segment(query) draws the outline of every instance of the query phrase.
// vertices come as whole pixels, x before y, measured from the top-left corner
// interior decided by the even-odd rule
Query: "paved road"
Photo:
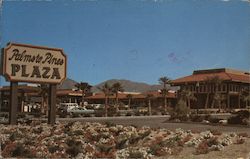
[[[58,121],[73,121],[94,122],[100,122],[102,123],[109,122],[117,124],[128,125],[132,125],[140,127],[143,126],[148,126],[154,128],[166,128],[171,130],[175,130],[177,128],[181,128],[187,130],[196,130],[200,131],[211,130],[218,130],[222,132],[233,132],[240,133],[245,132],[249,134],[250,136],[250,127],[240,126],[226,126],[216,125],[218,126],[212,125],[193,123],[176,123],[166,122],[168,116],[136,116],[134,117],[101,117],[81,118],[59,118]]]

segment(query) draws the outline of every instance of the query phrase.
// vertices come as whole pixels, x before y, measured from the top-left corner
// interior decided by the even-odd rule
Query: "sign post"
[[[55,117],[56,111],[56,84],[50,84],[49,91],[49,111],[48,122],[49,124],[53,124],[55,123],[55,119],[56,115]]]
[[[16,119],[18,100],[18,82],[43,83],[50,84],[49,101],[49,109],[48,124],[55,124],[56,108],[56,85],[60,83],[66,79],[66,72],[67,58],[62,49],[30,45],[24,44],[10,43],[4,48],[3,55],[3,74],[7,80],[11,82],[11,93],[9,123],[12,124],[16,124],[17,120]]]
[[[18,83],[16,82],[11,82],[10,85],[10,102],[9,117],[9,124],[13,125],[17,123],[17,115],[16,117],[17,112],[18,98],[17,93],[18,95]]]

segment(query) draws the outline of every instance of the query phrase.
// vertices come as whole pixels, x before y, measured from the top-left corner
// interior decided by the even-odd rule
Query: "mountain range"
[[[163,86],[159,84],[160,85],[154,84],[156,85],[152,85],[145,83],[141,82],[137,82],[123,79],[112,79],[100,83],[92,87],[91,90],[93,92],[100,92],[100,90],[98,88],[102,87],[106,82],[110,85],[111,85],[117,82],[121,83],[121,84],[123,87],[125,92],[142,92],[153,91],[158,90],[163,88]],[[69,78],[67,78],[63,83],[58,86],[59,89],[76,89],[75,85],[77,82]],[[171,87],[172,90],[176,90],[178,88],[174,87]]]

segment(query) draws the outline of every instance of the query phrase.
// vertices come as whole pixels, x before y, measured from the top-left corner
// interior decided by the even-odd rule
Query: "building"
[[[149,92],[142,93],[138,92],[122,92],[118,93],[118,99],[120,103],[124,103],[121,105],[129,105],[133,107],[147,107],[147,95],[150,94],[152,95],[151,104],[152,102],[152,108],[157,108],[164,105],[164,99],[162,95],[159,91],[153,91]],[[32,85],[18,85],[18,112],[24,112],[24,107],[29,104],[34,105],[40,105],[44,102],[46,108],[48,103],[49,102],[43,101],[47,99],[42,99],[42,92],[40,87]],[[80,104],[82,101],[82,90],[62,89],[57,89],[57,104],[62,103],[76,103]],[[9,107],[10,91],[10,86],[5,86],[0,89],[0,97],[1,95],[0,104],[0,111],[8,111]],[[104,93],[89,93],[84,97],[84,101],[90,104],[105,104],[105,97]],[[176,102],[176,92],[169,92],[167,96],[168,102],[168,106],[174,106]],[[116,97],[114,93],[113,95],[109,96],[109,105],[115,104]]]
[[[180,91],[187,90],[193,93],[197,100],[190,101],[190,105],[192,109],[216,108],[232,109],[241,108],[246,108],[250,101],[244,100],[244,96],[249,96],[250,80],[250,72],[239,71],[225,68],[221,68],[219,69],[197,70],[193,71],[193,74],[188,76],[182,77],[172,81],[172,86],[180,86]]]

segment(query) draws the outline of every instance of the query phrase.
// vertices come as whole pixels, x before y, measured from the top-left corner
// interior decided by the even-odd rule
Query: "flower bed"
[[[53,126],[41,123],[32,123],[29,125],[21,125],[11,126],[1,125],[0,133],[1,153],[2,157],[42,158],[68,158],[72,157],[87,158],[153,158],[163,156],[167,156],[176,155],[186,147],[193,147],[194,149],[193,154],[201,154],[208,153],[211,151],[219,151],[231,144],[242,144],[248,136],[244,134],[240,134],[238,135],[234,133],[228,134],[224,134],[216,132],[205,131],[200,133],[178,129],[174,131],[170,131],[166,129],[151,129],[147,127],[136,128],[132,126],[128,126],[116,125],[108,123],[107,124],[93,123],[74,122],[72,123],[58,123]]]

